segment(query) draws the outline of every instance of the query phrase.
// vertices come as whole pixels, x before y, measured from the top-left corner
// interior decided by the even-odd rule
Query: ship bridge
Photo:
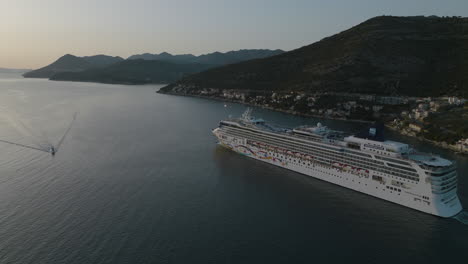
[[[392,156],[400,156],[409,153],[410,149],[408,144],[403,143],[389,140],[379,141],[361,138],[354,136],[349,136],[344,138],[345,143],[346,142],[348,147],[378,154],[382,154]]]
[[[388,140],[385,139],[384,134],[384,125],[377,123],[372,125],[366,130],[362,131],[354,136],[349,136],[344,138],[344,143],[345,141],[347,147],[351,148],[383,155],[387,155],[396,157],[400,157],[403,155],[409,154],[410,150],[409,145],[404,143]]]
[[[443,171],[455,169],[456,167],[455,163],[446,159],[440,157],[435,155],[424,153],[418,153],[414,152],[416,153],[411,153],[408,157],[409,159],[415,161],[422,168],[429,171]]]

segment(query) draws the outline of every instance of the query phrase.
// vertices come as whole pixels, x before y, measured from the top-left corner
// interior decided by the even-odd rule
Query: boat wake
[[[23,122],[19,115],[15,112],[8,109],[6,107],[0,106],[0,118],[8,123],[13,128],[18,132],[18,134],[29,140],[34,145],[33,149],[47,150],[51,144],[48,139],[42,131],[39,132],[40,134],[33,130],[30,125]],[[5,140],[2,140],[3,143],[12,143]],[[23,144],[15,144],[16,145],[20,146]]]
[[[50,142],[46,134],[39,130],[39,134],[23,122],[21,120],[14,112],[9,111],[5,108],[0,106],[0,110],[2,110],[5,112],[0,111],[0,118],[4,119],[11,124],[12,127],[14,128],[22,135],[26,138],[29,138],[33,143],[33,145],[28,145],[16,142],[0,139],[0,143],[3,143],[25,148],[36,150],[48,153],[55,155],[58,151],[63,142],[70,131],[77,117],[78,112],[74,112],[73,118],[65,132],[58,142],[55,146]]]
[[[461,212],[455,216],[453,218],[466,225],[468,225],[468,213],[467,211],[463,211]]]

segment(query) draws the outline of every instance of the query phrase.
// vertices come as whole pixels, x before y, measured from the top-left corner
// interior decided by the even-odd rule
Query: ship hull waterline
[[[304,167],[304,162],[299,159],[294,159],[294,155],[291,155],[291,160],[283,158],[278,158],[274,156],[274,152],[256,148],[255,146],[236,145],[229,142],[224,142],[217,135],[216,131],[212,132],[218,139],[218,145],[245,156],[261,161],[311,177],[331,183],[378,198],[422,212],[445,218],[453,217],[462,211],[462,207],[458,197],[448,206],[442,203],[438,206],[437,197],[433,197],[431,205],[427,205],[419,201],[415,201],[412,196],[405,193],[405,191],[401,192],[393,191],[385,188],[384,185],[371,179],[370,175],[358,175],[348,172],[341,168],[336,168],[316,163]]]

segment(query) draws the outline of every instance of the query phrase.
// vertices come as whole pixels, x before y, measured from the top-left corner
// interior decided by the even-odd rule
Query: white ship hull
[[[442,217],[451,217],[457,214],[463,209],[456,193],[456,189],[440,196],[433,194],[430,190],[430,183],[422,181],[417,184],[409,185],[404,188],[394,188],[390,183],[392,179],[383,177],[383,181],[377,181],[371,177],[378,172],[370,171],[354,171],[350,168],[344,168],[339,166],[327,165],[314,161],[308,158],[298,157],[294,154],[282,153],[278,153],[271,149],[258,148],[257,146],[249,145],[241,140],[232,138],[220,137],[218,129],[214,129],[213,133],[218,139],[220,144],[230,149],[243,155],[287,169],[341,186],[407,207],[420,211]]]

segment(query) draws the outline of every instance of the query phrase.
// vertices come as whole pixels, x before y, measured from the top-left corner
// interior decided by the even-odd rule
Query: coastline
[[[347,121],[351,122],[364,123],[370,124],[375,121],[362,120],[356,119],[351,119],[339,118],[321,115],[316,115],[300,113],[296,111],[293,111],[276,108],[255,104],[240,101],[232,100],[216,97],[206,96],[187,94],[182,94],[167,92],[162,92],[156,91],[156,93],[177,96],[193,97],[198,98],[214,100],[224,102],[236,103],[260,108],[278,112],[304,117],[309,117],[333,120]]]
[[[199,98],[219,101],[224,102],[236,103],[250,106],[259,107],[263,109],[267,109],[273,111],[289,114],[297,116],[317,118],[332,120],[336,120],[370,124],[375,121],[362,120],[358,119],[353,119],[337,118],[324,115],[316,115],[299,113],[295,111],[293,111],[276,108],[255,104],[239,101],[216,97],[210,96],[206,96],[187,94],[183,94],[168,92],[160,92],[159,90],[155,92],[157,93],[176,96],[182,96]],[[467,156],[467,153],[460,152],[455,146],[447,144],[446,142],[440,142],[434,141],[424,138],[408,133],[404,130],[398,129],[388,124],[385,124],[385,127],[401,135],[411,137],[430,144],[449,150],[458,155]]]
[[[440,147],[444,149],[449,150],[458,155],[464,156],[468,156],[468,153],[459,151],[454,145],[447,144],[446,142],[440,142],[427,139],[426,138],[417,136],[411,133],[408,133],[404,130],[402,130],[387,124],[385,124],[385,127],[401,135],[413,138],[423,142],[429,143],[438,147]]]

